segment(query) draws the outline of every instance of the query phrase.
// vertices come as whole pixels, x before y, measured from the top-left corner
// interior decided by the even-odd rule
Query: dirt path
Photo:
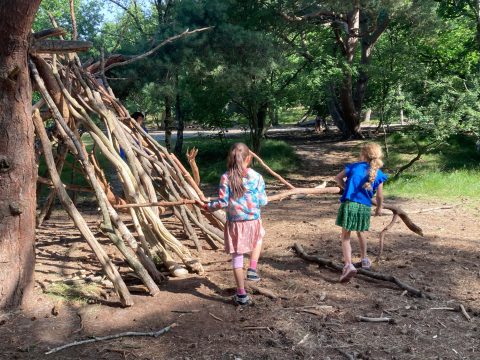
[[[50,221],[38,230],[35,296],[18,313],[0,315],[0,359],[329,359],[347,359],[343,352],[364,359],[478,359],[480,351],[480,251],[478,215],[479,209],[468,200],[453,209],[415,214],[414,218],[427,235],[421,239],[401,224],[396,224],[387,237],[384,261],[375,265],[378,271],[396,275],[411,285],[435,295],[435,300],[416,299],[404,294],[393,285],[359,276],[346,285],[338,284],[338,273],[307,263],[295,256],[290,247],[297,241],[309,252],[336,261],[342,260],[334,219],[338,205],[336,196],[325,196],[283,201],[269,205],[263,214],[267,235],[259,270],[263,278],[260,285],[273,291],[282,298],[274,300],[253,293],[254,305],[246,308],[235,308],[230,301],[234,291],[229,259],[225,254],[206,250],[199,256],[208,272],[205,277],[193,276],[183,279],[171,279],[161,287],[162,293],[154,298],[148,296],[132,276],[128,282],[134,292],[135,307],[127,309],[118,308],[115,296],[106,285],[91,287],[89,300],[67,302],[42,293],[42,286],[52,289],[51,282],[80,274],[94,275],[99,269],[91,253],[63,212],[56,212]],[[303,158],[302,168],[288,179],[304,186],[315,186],[320,180],[330,180],[346,161],[354,160],[356,143],[339,144],[320,137],[306,137],[295,140],[289,139]],[[179,324],[174,330],[159,338],[127,338],[81,346],[50,355],[43,355],[48,348],[79,339],[125,331],[149,331],[162,328],[174,322]],[[369,250],[373,255],[377,250],[378,232],[390,221],[390,217],[372,218]],[[396,320],[394,324],[375,324],[359,322],[357,316],[388,316]],[[432,207],[440,204],[434,201],[426,202],[400,201],[406,210]],[[463,303],[473,320],[468,322],[459,312],[431,309],[439,307],[452,307]],[[93,227],[98,219],[94,212],[87,218]],[[127,267],[117,258],[122,271],[127,272]],[[109,252],[115,255],[115,248],[106,246]],[[180,313],[171,311],[195,310],[191,313]],[[358,249],[354,240],[354,253]]]

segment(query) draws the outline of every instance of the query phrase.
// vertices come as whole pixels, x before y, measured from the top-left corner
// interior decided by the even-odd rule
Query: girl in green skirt
[[[380,169],[383,165],[382,158],[383,156],[381,147],[377,144],[373,143],[369,143],[362,146],[360,156],[360,162],[346,165],[344,170],[339,173],[335,179],[338,184],[343,190],[341,203],[335,224],[342,227],[342,249],[344,262],[344,266],[342,274],[340,278],[340,282],[347,282],[355,275],[357,271],[352,263],[351,254],[350,236],[352,231],[356,231],[360,246],[361,258],[361,265],[363,269],[370,269],[371,263],[367,256],[367,244],[364,236],[364,232],[369,230],[370,222],[372,199],[375,194],[377,203],[375,215],[380,215],[382,211],[383,197],[383,183],[388,178]]]

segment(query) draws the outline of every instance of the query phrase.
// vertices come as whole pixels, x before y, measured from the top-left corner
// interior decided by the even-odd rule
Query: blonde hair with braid
[[[367,182],[362,186],[368,190],[372,190],[372,185],[375,180],[377,173],[378,169],[380,169],[383,165],[383,160],[382,162],[383,154],[382,150],[379,144],[373,143],[368,143],[363,145],[361,149],[361,155],[364,160],[369,163],[370,167],[369,172],[369,176]]]
[[[235,200],[241,197],[245,194],[246,190],[243,184],[243,179],[246,175],[247,169],[245,166],[245,162],[250,154],[249,148],[243,143],[234,143],[230,148],[227,160],[227,168],[230,185],[231,192]]]

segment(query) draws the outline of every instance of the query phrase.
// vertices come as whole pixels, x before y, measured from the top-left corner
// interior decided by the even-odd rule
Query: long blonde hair
[[[247,169],[244,165],[245,161],[250,154],[249,148],[243,143],[234,143],[231,147],[228,154],[227,163],[228,175],[230,184],[230,188],[234,199],[238,199],[244,195],[246,190],[243,184],[243,178],[246,174]]]
[[[380,169],[383,165],[383,160],[382,162],[383,154],[382,149],[378,144],[374,143],[367,143],[362,146],[361,151],[361,155],[363,159],[369,163],[370,167],[369,172],[369,176],[367,182],[362,186],[368,190],[372,190],[372,185],[375,180],[377,173],[378,169]]]

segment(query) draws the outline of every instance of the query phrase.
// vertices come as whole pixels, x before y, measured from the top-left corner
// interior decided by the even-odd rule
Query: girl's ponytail
[[[383,162],[381,159],[383,155],[381,147],[377,144],[373,143],[370,143],[363,146],[361,152],[362,157],[368,162],[370,166],[368,175],[368,179],[363,186],[366,190],[372,190],[372,186],[375,180],[377,173],[378,169],[379,169],[383,166]]]
[[[241,143],[234,143],[229,152],[227,163],[228,175],[232,197],[236,199],[242,197],[245,193],[246,189],[243,185],[243,178],[246,174],[247,169],[245,168],[244,163],[249,155],[249,149],[245,144]]]

